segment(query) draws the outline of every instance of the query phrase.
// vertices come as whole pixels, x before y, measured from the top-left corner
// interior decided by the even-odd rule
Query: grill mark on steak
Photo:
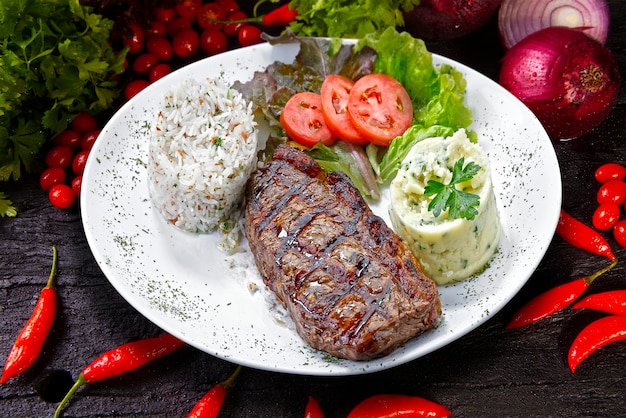
[[[259,271],[265,283],[288,310],[301,337],[311,346],[337,356],[354,360],[365,360],[385,355],[408,340],[435,325],[441,313],[439,298],[435,282],[424,276],[410,250],[380,217],[373,214],[365,201],[346,175],[338,172],[326,173],[314,160],[299,150],[286,146],[279,146],[270,163],[253,175],[248,186],[245,225],[245,231]]]

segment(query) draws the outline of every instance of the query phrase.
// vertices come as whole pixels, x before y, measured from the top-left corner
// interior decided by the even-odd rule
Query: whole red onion
[[[462,37],[482,27],[496,12],[502,0],[422,0],[419,5],[410,11],[404,13],[405,29],[415,37],[427,40],[447,40]]]
[[[541,122],[552,139],[565,139],[577,137],[593,129],[606,119],[615,103],[619,90],[619,70],[616,60],[610,51],[598,42],[579,30],[562,27],[549,27],[529,35],[508,50],[503,58],[499,83],[528,106]]]

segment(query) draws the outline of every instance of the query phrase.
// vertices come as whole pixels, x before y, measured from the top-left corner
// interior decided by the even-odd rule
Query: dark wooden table
[[[571,247],[556,236],[537,270],[519,294],[497,315],[463,338],[420,359],[386,371],[351,377],[310,377],[244,369],[223,406],[221,416],[301,417],[309,394],[319,401],[327,417],[342,417],[362,398],[383,392],[423,396],[447,406],[455,416],[622,416],[626,414],[626,342],[609,345],[589,358],[573,375],[566,365],[566,350],[578,331],[598,314],[566,310],[531,327],[508,331],[503,328],[515,310],[532,297],[549,287],[596,271],[605,261]],[[133,309],[112,287],[95,262],[86,241],[79,208],[64,211],[52,207],[34,178],[25,178],[19,182],[2,185],[18,209],[18,217],[0,219],[0,358],[4,361],[16,335],[29,316],[38,295],[49,274],[52,246],[56,244],[59,254],[58,289],[60,302],[58,314],[42,354],[30,370],[0,387],[0,417],[52,416],[59,395],[89,362],[103,352],[131,340],[158,335],[161,331]],[[236,366],[187,346],[177,352],[133,372],[80,389],[64,412],[66,417],[106,416],[119,417],[142,416],[183,417],[211,386],[226,378]],[[597,188],[592,173],[602,163],[613,161],[626,163],[626,88],[622,88],[618,104],[605,122],[593,131],[573,141],[554,143],[561,166],[563,185],[563,207],[576,217],[591,222]],[[428,44],[430,50],[467,64],[496,80],[502,53],[494,20],[477,33],[459,40]],[[619,61],[622,76],[626,83],[626,14],[620,0],[613,0],[611,27],[608,45]],[[591,291],[626,288],[626,269],[620,264],[594,284]],[[626,252],[606,233],[619,259],[626,259]]]

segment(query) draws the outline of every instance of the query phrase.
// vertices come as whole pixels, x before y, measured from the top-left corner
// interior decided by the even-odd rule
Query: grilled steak
[[[386,355],[409,339],[434,326],[441,313],[438,291],[434,282],[423,275],[413,254],[381,218],[373,214],[366,202],[345,174],[337,172],[326,173],[311,157],[293,147],[281,146],[274,153],[273,161],[253,175],[248,185],[245,230],[257,266],[266,284],[290,313],[299,334],[310,346],[339,357],[355,360],[366,360]]]

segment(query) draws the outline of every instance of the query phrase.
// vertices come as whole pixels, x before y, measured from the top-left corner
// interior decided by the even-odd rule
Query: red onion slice
[[[528,35],[546,27],[559,26],[581,29],[588,35],[604,44],[608,34],[610,17],[608,3],[604,0],[503,0],[498,15],[498,23],[502,42],[508,49]]]

